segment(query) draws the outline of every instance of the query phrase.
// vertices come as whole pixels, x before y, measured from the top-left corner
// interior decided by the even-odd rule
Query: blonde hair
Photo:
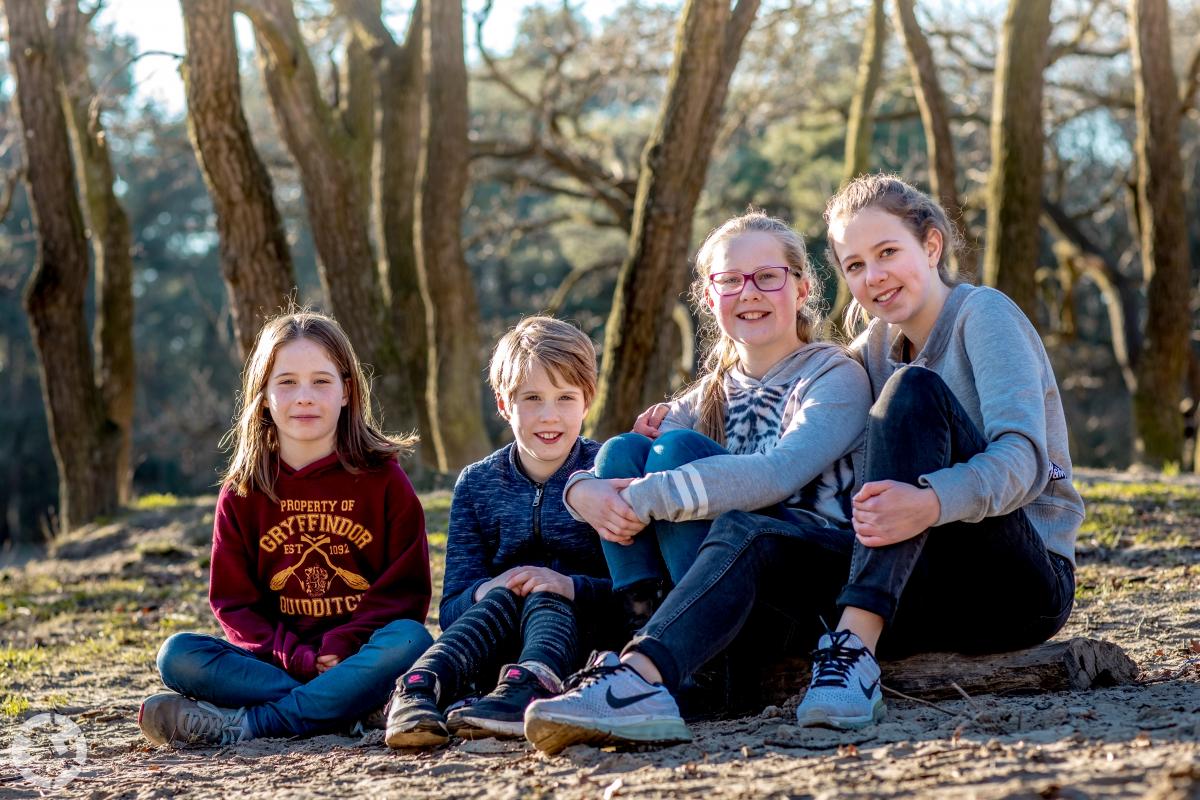
[[[719,248],[727,242],[743,234],[764,233],[773,236],[780,244],[790,273],[800,280],[808,282],[810,287],[806,300],[797,311],[796,330],[799,340],[806,344],[816,339],[821,317],[819,306],[822,290],[819,280],[812,270],[803,238],[781,219],[770,216],[760,210],[751,208],[746,213],[730,219],[710,232],[699,249],[696,258],[696,277],[691,286],[690,297],[702,321],[701,336],[707,343],[699,379],[682,391],[687,392],[697,387],[701,389],[696,431],[725,445],[725,405],[724,377],[738,362],[738,354],[733,341],[720,330],[715,315],[706,301],[709,276]]]
[[[582,390],[585,405],[590,405],[597,392],[597,371],[595,346],[583,332],[569,323],[547,316],[534,316],[523,319],[500,339],[492,354],[489,369],[489,382],[494,392],[510,404],[517,389],[527,376],[531,365],[536,364],[545,369],[556,386],[559,379]]]
[[[925,243],[931,230],[940,232],[943,244],[937,267],[940,280],[947,286],[954,286],[964,282],[966,276],[951,274],[949,267],[951,256],[962,247],[961,234],[937,201],[896,175],[879,173],[861,175],[849,182],[828,201],[823,217],[828,227],[835,221],[846,221],[867,208],[877,208],[899,218],[919,242]],[[864,308],[853,297],[847,305],[843,315],[843,331],[852,338],[859,327],[865,324],[869,317]],[[832,240],[828,238],[828,254],[834,270],[841,271],[841,264]]]
[[[396,437],[385,434],[378,429],[371,410],[369,382],[345,332],[333,318],[316,312],[301,310],[280,315],[268,320],[259,332],[242,374],[242,386],[233,426],[222,439],[221,447],[234,449],[222,482],[244,497],[251,489],[260,491],[273,501],[279,501],[273,487],[279,473],[278,434],[266,403],[266,389],[278,350],[290,342],[305,339],[321,346],[335,366],[346,386],[347,402],[339,415],[336,428],[335,449],[341,463],[350,473],[371,469],[409,453],[418,439],[415,435]]]

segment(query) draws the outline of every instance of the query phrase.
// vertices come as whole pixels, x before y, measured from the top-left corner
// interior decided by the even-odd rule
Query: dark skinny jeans
[[[919,652],[993,653],[1026,648],[1048,640],[1065,624],[1073,605],[1074,573],[1069,559],[1049,552],[1022,509],[974,522],[959,521],[931,528],[914,537],[893,545],[871,548],[855,541],[849,581],[838,598],[838,604],[872,611],[885,619],[885,630],[878,647],[882,655],[895,656]],[[945,382],[931,369],[906,365],[889,378],[871,411],[867,434],[866,482],[888,479],[916,485],[920,476],[968,460],[989,445]]]

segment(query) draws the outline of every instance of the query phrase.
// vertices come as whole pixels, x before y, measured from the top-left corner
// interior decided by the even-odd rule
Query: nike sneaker
[[[880,684],[881,670],[875,657],[850,630],[824,633],[812,655],[812,675],[809,687],[796,711],[799,724],[803,726],[819,726],[843,729],[861,728],[881,720],[886,712]]]
[[[524,716],[526,708],[533,701],[555,696],[557,692],[554,687],[546,685],[533,671],[519,664],[510,664],[502,668],[499,682],[495,690],[473,704],[451,711],[447,716],[447,725],[452,734],[466,739],[484,738],[492,736],[507,738],[521,737],[524,733]]]
[[[173,692],[154,694],[143,702],[139,710],[138,724],[144,736],[155,745],[171,744],[178,745],[227,745],[253,738],[245,719],[246,708],[228,709],[218,707],[206,702],[193,700]]]
[[[622,663],[615,653],[607,651],[593,655],[587,667],[569,678],[561,696],[534,701],[525,712],[525,736],[540,750],[552,755],[573,744],[625,744],[636,743],[673,744],[691,741],[692,735],[680,715],[676,702],[664,686],[647,682],[632,668]]]
[[[397,680],[397,685],[389,704],[384,741],[390,748],[407,748],[430,747],[447,743],[449,736],[446,720],[437,704],[438,690],[436,674],[418,668],[407,673]]]

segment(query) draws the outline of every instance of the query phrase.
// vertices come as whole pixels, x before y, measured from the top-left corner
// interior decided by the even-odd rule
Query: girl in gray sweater
[[[796,714],[801,724],[856,728],[880,719],[884,712],[876,647],[890,654],[941,651],[980,653],[1021,649],[1047,640],[1061,628],[1071,611],[1074,591],[1074,539],[1083,516],[1083,503],[1072,483],[1066,423],[1054,375],[1038,333],[1015,304],[997,290],[952,282],[946,268],[956,233],[938,203],[903,181],[888,175],[866,175],[854,180],[830,200],[826,210],[831,258],[844,275],[854,299],[847,321],[871,320],[850,348],[867,368],[874,402],[868,427],[864,484],[852,500],[852,519],[856,537],[849,579],[838,598],[842,613],[836,629],[822,636],[815,652],[811,684]]]
[[[697,255],[693,295],[702,313],[710,313],[718,336],[706,363],[706,374],[694,388],[666,407],[666,415],[645,413],[633,432],[607,441],[597,456],[594,474],[577,474],[564,490],[568,508],[599,531],[616,593],[647,606],[622,654],[601,653],[562,696],[532,704],[526,713],[525,735],[539,748],[553,753],[570,743],[588,741],[670,742],[691,738],[674,698],[686,678],[744,633],[756,645],[730,648],[761,654],[811,640],[822,605],[830,607],[849,565],[853,536],[849,525],[856,470],[853,457],[860,453],[871,395],[865,372],[842,348],[814,340],[817,320],[808,303],[816,291],[802,239],[781,221],[755,211],[728,221],[711,233]],[[743,515],[755,525],[723,526],[711,520],[739,509],[766,513]],[[671,590],[651,617],[656,586]],[[816,576],[797,586],[798,571]]]

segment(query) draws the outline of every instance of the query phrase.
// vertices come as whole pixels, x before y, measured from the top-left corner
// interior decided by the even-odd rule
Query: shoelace
[[[578,689],[582,689],[597,682],[607,676],[628,668],[624,663],[615,666],[601,665],[587,667],[569,676],[564,683],[563,689],[564,693]]]
[[[845,643],[851,634],[848,630],[830,633],[831,642],[830,646],[812,651],[813,673],[810,686],[815,687],[827,686],[834,687],[846,687],[849,682],[849,673],[855,662],[865,653],[870,652],[865,648],[846,647]]]
[[[205,714],[190,710],[184,712],[185,727],[192,738],[206,738],[220,734],[220,744],[225,745],[240,741],[245,731],[244,721],[246,714],[246,708],[240,708],[232,712],[226,712],[207,702],[201,701],[196,704]]]

